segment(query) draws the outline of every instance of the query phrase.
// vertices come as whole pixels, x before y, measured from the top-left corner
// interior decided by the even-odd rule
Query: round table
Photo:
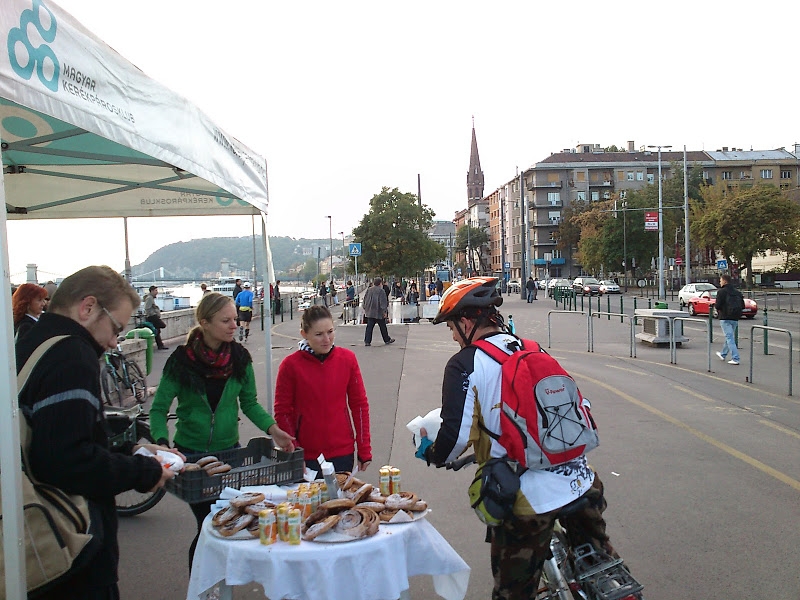
[[[303,542],[295,547],[283,541],[269,546],[261,545],[258,539],[246,540],[223,539],[212,533],[209,515],[204,522],[194,559],[186,600],[198,600],[210,588],[220,584],[220,599],[230,598],[230,586],[243,585],[254,581],[262,585],[269,600],[280,600],[286,597],[295,600],[395,600],[408,597],[409,577],[417,575],[432,575],[436,593],[447,600],[463,600],[468,586],[470,568],[441,535],[426,519],[404,524],[381,525],[379,532],[372,537],[345,543]]]

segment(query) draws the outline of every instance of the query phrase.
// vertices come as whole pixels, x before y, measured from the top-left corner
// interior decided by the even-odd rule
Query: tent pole
[[[266,325],[265,330],[265,340],[267,405],[266,410],[273,415],[274,397],[273,390],[271,332],[272,321],[271,316],[271,304],[269,296],[269,284],[273,282],[274,278],[273,268],[272,270],[269,243],[266,228],[266,214],[262,212],[261,217],[262,237],[265,262],[265,279],[264,283],[265,295],[264,302],[262,302],[262,309],[264,313]]]
[[[9,360],[0,371],[0,397],[13,400],[0,403],[0,489],[7,492],[2,494],[3,542],[6,599],[11,600],[24,600],[27,595],[26,576],[24,556],[22,479],[20,458],[19,413],[17,398],[16,369],[10,288],[10,276],[6,212],[4,208],[0,217],[0,229],[3,233],[0,249],[0,257],[3,274],[0,284],[0,339],[4,345],[4,351]],[[0,170],[0,199],[3,207],[7,207],[2,167]]]
[[[128,223],[127,222],[128,217],[123,217],[124,229],[125,257],[124,274],[127,282],[132,285],[131,271],[131,267],[129,255]]]

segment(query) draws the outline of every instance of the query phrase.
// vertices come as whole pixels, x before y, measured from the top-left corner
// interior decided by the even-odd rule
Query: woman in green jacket
[[[190,331],[185,345],[179,346],[167,360],[150,412],[150,426],[153,437],[162,445],[169,446],[167,415],[174,400],[178,400],[176,412],[178,418],[173,443],[184,454],[207,454],[239,447],[238,419],[240,410],[259,428],[271,436],[275,445],[288,452],[294,451],[293,438],[282,430],[258,402],[252,359],[248,351],[233,339],[237,330],[235,305],[231,297],[213,292],[203,296],[196,309],[197,326]],[[190,505],[197,521],[197,534],[190,548],[189,558],[190,568],[203,520],[209,514],[211,502]]]

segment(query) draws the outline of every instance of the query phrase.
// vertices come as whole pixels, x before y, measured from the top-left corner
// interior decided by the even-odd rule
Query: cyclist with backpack
[[[730,350],[731,358],[727,364],[740,365],[740,357],[736,342],[736,333],[738,329],[738,322],[742,315],[744,307],[744,299],[740,291],[732,285],[730,275],[724,273],[720,278],[722,286],[717,293],[715,307],[719,315],[721,328],[725,337],[725,342],[721,351],[715,354],[724,362]]]
[[[438,466],[454,460],[472,446],[480,470],[470,489],[470,500],[480,519],[488,525],[486,540],[491,543],[491,566],[494,578],[493,600],[521,600],[535,597],[558,510],[583,496],[589,502],[562,520],[573,547],[588,542],[616,557],[610,545],[602,513],[606,507],[602,482],[587,464],[585,453],[597,445],[597,432],[587,406],[572,378],[535,342],[521,339],[508,332],[498,307],[504,302],[496,287],[497,278],[472,277],[455,283],[443,295],[434,324],[446,322],[461,350],[452,357],[445,368],[442,391],[442,423],[435,441],[428,440],[425,430],[416,456]]]

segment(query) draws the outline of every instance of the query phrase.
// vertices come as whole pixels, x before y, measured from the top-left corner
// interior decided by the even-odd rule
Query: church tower
[[[468,203],[473,201],[482,199],[484,190],[484,175],[481,169],[473,117],[472,135],[469,168],[467,176],[468,198]]]

